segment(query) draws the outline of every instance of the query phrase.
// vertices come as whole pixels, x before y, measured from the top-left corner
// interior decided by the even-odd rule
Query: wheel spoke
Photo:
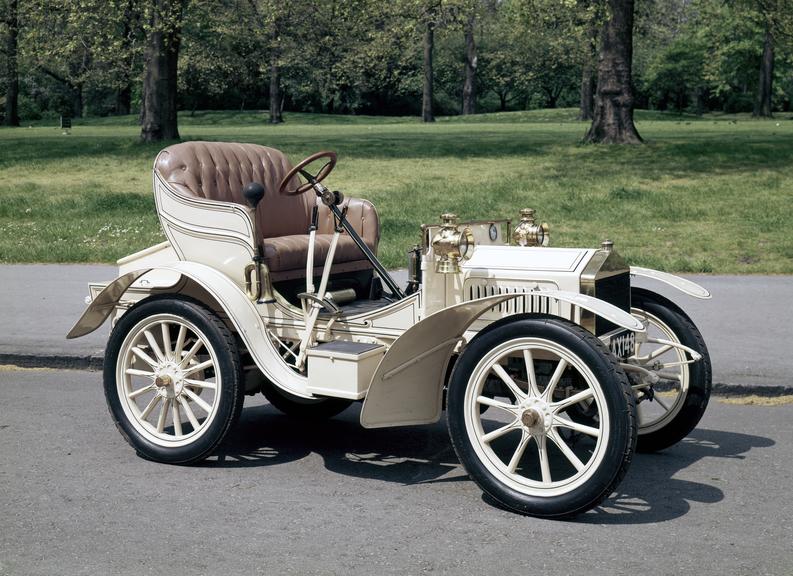
[[[508,465],[508,471],[514,474],[528,444],[532,437],[528,432],[524,431],[521,439],[515,451],[512,456]]]
[[[494,363],[491,368],[507,386],[514,396],[516,401],[519,402],[526,398],[526,394],[520,389],[514,381],[500,364]]]
[[[170,360],[172,357],[172,346],[170,334],[170,326],[166,321],[161,324],[162,337],[163,341],[163,350],[165,357],[165,359]]]
[[[587,435],[598,438],[600,437],[600,429],[581,424],[555,414],[553,417],[553,425],[565,427]]]
[[[551,440],[576,469],[579,473],[585,466],[583,463],[553,427],[550,431],[548,436]]]
[[[152,399],[146,407],[141,414],[140,419],[145,421],[156,406],[163,398],[157,393]]]
[[[174,359],[180,359],[183,350],[187,329],[185,325],[180,325],[174,350]]]
[[[217,388],[216,383],[202,380],[186,379],[185,377],[184,381],[188,386],[195,387],[204,388],[214,390]]]
[[[590,387],[588,389],[573,395],[552,405],[555,412],[560,412],[573,405],[593,397],[594,392]]]
[[[523,354],[526,368],[530,394],[535,397],[540,397],[541,395],[537,384],[534,364],[532,352],[528,349],[524,349]]]
[[[125,371],[126,374],[136,376],[154,377],[154,373],[152,372],[131,368],[127,368]]]
[[[653,397],[653,400],[657,402],[664,410],[668,412],[670,409],[669,405],[664,401],[661,399],[660,395],[656,393]]]
[[[680,374],[676,374],[668,373],[657,372],[657,374],[661,380],[670,380],[675,381],[679,383],[682,381]]]
[[[482,442],[489,443],[498,438],[515,429],[517,420],[490,432],[482,436]]]
[[[190,407],[188,402],[184,398],[183,396],[179,396],[178,400],[184,410],[185,413],[192,426],[194,431],[198,430],[200,425],[194,413]]]
[[[183,392],[194,402],[200,407],[208,414],[210,414],[212,409],[210,405],[208,404],[191,390],[188,388],[183,388]]]
[[[156,429],[158,433],[162,433],[164,429],[165,423],[170,405],[171,400],[167,397],[162,404],[158,420]]]
[[[181,416],[178,402],[172,401],[171,403],[173,424],[175,436],[182,436]]]
[[[477,399],[477,403],[496,408],[509,412],[514,414],[516,407],[515,405],[503,402],[484,396],[478,396]]]
[[[203,345],[203,341],[197,337],[193,345],[190,349],[180,361],[180,365],[183,367],[195,356],[198,351]]]
[[[160,362],[164,362],[167,358],[165,357],[152,333],[148,330],[144,330],[144,334],[146,339],[155,355]]]
[[[186,376],[205,369],[210,367],[214,365],[214,361],[210,357],[210,359],[185,369],[183,374]]]
[[[131,352],[136,356],[145,362],[151,367],[155,369],[158,367],[158,362],[152,358],[147,354],[139,347],[135,346],[136,347],[131,348]]]
[[[540,460],[542,483],[551,483],[552,481],[547,450],[547,441],[545,435],[541,435],[538,442],[537,441],[539,460]]]
[[[547,402],[552,401],[554,391],[568,365],[567,360],[560,358],[559,362],[542,396]]]
[[[145,386],[127,394],[128,399],[134,399],[143,394],[152,390],[154,386],[153,383]]]

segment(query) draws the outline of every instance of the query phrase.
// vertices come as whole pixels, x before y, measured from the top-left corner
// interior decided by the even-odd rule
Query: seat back
[[[256,209],[257,227],[261,235],[265,238],[307,233],[309,227],[313,195],[309,194],[294,196],[278,194],[278,188],[282,179],[292,167],[285,155],[276,149],[253,144],[193,141],[176,144],[163,149],[156,158],[154,169],[173,189],[184,195],[247,205],[241,191],[245,185],[254,181],[261,183],[265,189],[265,196]]]

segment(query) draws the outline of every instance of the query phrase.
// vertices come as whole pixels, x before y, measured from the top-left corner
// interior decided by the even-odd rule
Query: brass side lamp
[[[469,228],[465,228],[461,231],[458,226],[458,219],[455,214],[445,213],[441,215],[442,227],[432,240],[432,247],[437,259],[435,267],[436,272],[445,274],[460,272],[459,260],[470,257],[474,244],[473,234]]]

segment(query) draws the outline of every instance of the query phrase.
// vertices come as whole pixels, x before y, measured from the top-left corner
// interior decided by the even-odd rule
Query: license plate
[[[634,355],[635,351],[635,333],[630,331],[624,331],[611,337],[609,341],[609,347],[612,353],[619,358],[624,359]]]

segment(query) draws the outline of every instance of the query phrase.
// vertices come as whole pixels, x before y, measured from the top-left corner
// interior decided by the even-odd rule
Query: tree
[[[18,35],[19,31],[18,0],[7,0],[5,8],[4,22],[6,29],[6,42],[3,51],[6,61],[6,83],[5,108],[4,123],[8,126],[19,126],[18,104],[19,92],[18,57]]]
[[[478,62],[477,52],[475,39],[476,13],[472,10],[467,19],[464,30],[465,44],[465,76],[463,88],[463,92],[462,115],[476,114],[476,74]]]
[[[601,143],[636,144],[642,142],[633,121],[634,101],[632,82],[632,76],[634,0],[606,0],[609,13],[601,32],[601,45],[598,66],[597,86],[593,121],[585,138],[586,142]]]
[[[141,141],[148,142],[179,139],[177,112],[178,72],[179,49],[181,41],[181,29],[185,0],[149,0],[143,12],[147,35],[143,86],[141,120]]]

